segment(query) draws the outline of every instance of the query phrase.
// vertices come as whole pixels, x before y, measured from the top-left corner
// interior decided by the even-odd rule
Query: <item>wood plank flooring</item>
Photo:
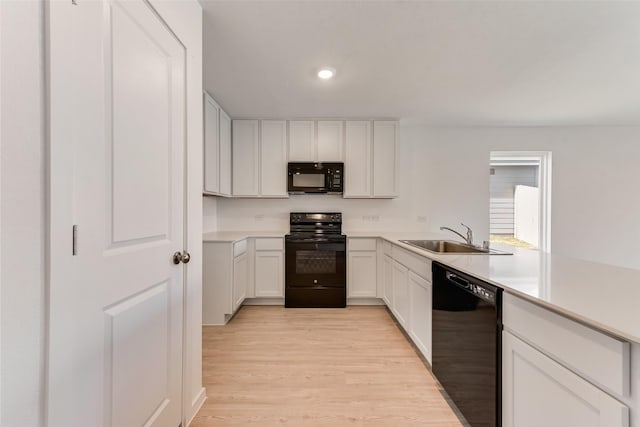
[[[270,306],[244,306],[227,326],[207,326],[203,328],[203,380],[209,397],[191,425],[193,427],[230,426],[372,426],[423,426],[455,427],[464,426],[441,394],[439,386],[384,307],[354,306],[343,309],[287,309]]]

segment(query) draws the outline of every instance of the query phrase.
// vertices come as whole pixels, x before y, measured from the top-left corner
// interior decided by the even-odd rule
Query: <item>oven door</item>
[[[287,288],[325,289],[330,288],[346,288],[346,242],[320,238],[300,241],[286,241],[285,246],[285,280]]]

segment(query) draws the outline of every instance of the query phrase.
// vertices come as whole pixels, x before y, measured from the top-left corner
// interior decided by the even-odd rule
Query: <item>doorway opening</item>
[[[538,249],[546,252],[550,251],[551,174],[551,152],[516,151],[512,152],[496,151],[490,154],[490,239],[492,243],[505,244],[511,246]]]

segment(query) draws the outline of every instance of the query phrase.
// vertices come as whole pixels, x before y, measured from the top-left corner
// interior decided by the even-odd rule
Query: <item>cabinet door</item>
[[[351,251],[348,255],[348,263],[347,267],[348,271],[347,293],[348,297],[376,297],[377,289],[376,272],[377,274],[377,256],[376,252],[368,251]]]
[[[314,121],[289,121],[289,161],[305,161],[312,162],[316,160],[315,137],[315,130]]]
[[[371,197],[371,179],[370,175],[371,167],[371,123],[368,121],[347,121],[346,126],[344,174],[345,174],[344,191],[344,197]]]
[[[257,251],[255,257],[255,297],[284,297],[284,276],[283,272],[284,268],[282,251]]]
[[[219,191],[220,195],[231,196],[231,165],[231,118],[220,108],[219,115],[219,130],[220,128],[219,137]]]
[[[204,192],[209,193],[219,193],[219,112],[220,108],[210,95],[205,93],[204,96],[204,185]]]
[[[235,120],[232,122],[233,130],[233,141],[232,145],[233,159],[233,177],[232,184],[234,196],[257,196],[259,192],[258,173],[259,164],[258,159],[258,120]]]
[[[399,322],[405,330],[409,331],[409,315],[410,311],[408,281],[408,269],[402,265],[395,261],[393,261],[393,269],[392,273],[393,287],[393,311]]]
[[[233,265],[233,309],[234,311],[241,305],[245,298],[248,280],[248,256],[246,252],[234,258]]]
[[[373,193],[373,197],[393,197],[397,196],[397,135],[398,123],[395,121],[375,121],[373,133],[373,167],[372,171]]]
[[[317,160],[323,162],[344,162],[343,143],[343,121],[317,121]]]
[[[537,427],[541,426],[554,427],[579,426],[617,427],[629,427],[629,408],[596,387],[508,332],[503,331],[503,427]]]
[[[260,124],[260,148],[260,193],[262,196],[281,197],[288,197],[287,188],[286,133],[286,121],[282,120],[263,120]]]
[[[384,255],[383,260],[383,274],[384,282],[383,287],[384,291],[383,295],[383,299],[389,309],[393,309],[393,261],[391,257],[387,255]]]
[[[409,334],[415,344],[430,363],[431,361],[431,337],[432,321],[431,317],[432,309],[432,287],[430,283],[416,274],[410,271],[408,276],[410,308],[410,329]]]

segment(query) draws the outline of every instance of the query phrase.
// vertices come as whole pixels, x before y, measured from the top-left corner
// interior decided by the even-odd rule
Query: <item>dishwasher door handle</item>
[[[446,275],[446,279],[459,286],[466,290],[470,289],[470,282],[467,280],[455,274],[448,271],[447,271],[445,277]]]

